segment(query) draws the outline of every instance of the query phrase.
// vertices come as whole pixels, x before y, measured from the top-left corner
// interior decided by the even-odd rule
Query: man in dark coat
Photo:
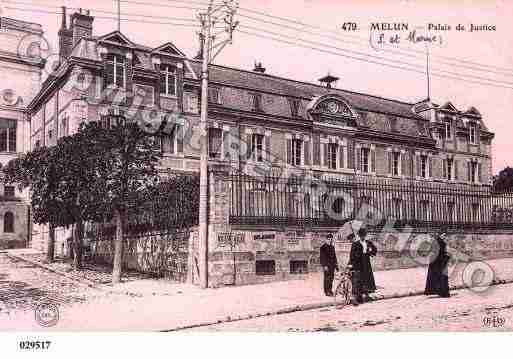
[[[446,244],[446,230],[442,229],[436,237],[436,240],[434,248],[434,253],[431,254],[433,258],[428,267],[427,279],[426,280],[425,295],[430,295],[435,294],[444,297],[450,297],[448,279],[447,265],[450,258],[447,253]]]
[[[323,269],[324,277],[324,292],[326,296],[333,296],[332,288],[334,277],[334,272],[339,269],[335,249],[333,245],[333,239],[331,234],[329,234],[324,244],[320,248],[320,263]]]
[[[375,291],[376,287],[371,264],[370,257],[375,256],[377,252],[377,249],[373,243],[366,239],[367,233],[366,228],[361,228],[358,232],[358,236],[351,235],[353,242],[351,246],[350,256],[348,265],[353,269],[353,279],[352,283],[353,287],[353,306],[363,302],[363,296],[368,297],[368,294]]]

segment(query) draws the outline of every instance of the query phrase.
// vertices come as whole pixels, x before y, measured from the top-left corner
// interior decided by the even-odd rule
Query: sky
[[[261,62],[269,74],[315,83],[328,73],[340,78],[335,87],[414,103],[427,97],[425,42],[413,44],[406,39],[409,32],[414,29],[420,34],[434,36],[439,43],[429,44],[430,94],[433,101],[440,104],[451,101],[459,111],[474,106],[481,112],[484,122],[495,135],[493,142],[493,174],[508,166],[513,166],[512,151],[513,115],[513,52],[511,48],[513,37],[513,2],[476,0],[391,0],[387,1],[367,0],[239,0],[240,8],[236,15],[239,25],[233,36],[233,43],[223,49],[214,63],[252,71],[255,61]],[[121,31],[132,41],[154,47],[170,41],[192,58],[198,51],[197,27],[176,24],[198,25],[197,14],[207,0],[176,1],[172,0],[121,0],[122,18],[147,22],[121,21]],[[40,23],[51,46],[57,51],[57,33],[60,23],[59,7],[90,9],[94,19],[94,35],[102,35],[117,29],[116,12],[118,2],[109,0],[0,0],[2,15]],[[408,31],[370,31],[371,23],[407,23]],[[379,33],[384,33],[386,41],[395,34],[399,35],[401,44],[388,44],[385,49],[376,44]],[[467,29],[471,24],[495,26],[495,31],[459,31],[455,29],[459,23]],[[448,31],[425,31],[429,23],[452,26]],[[262,38],[279,36],[285,41],[298,43],[318,49],[308,48]],[[348,22],[356,24],[356,30],[342,29],[342,25]],[[419,72],[404,71],[405,67]],[[460,81],[461,76],[466,76],[466,81]],[[259,35],[247,35],[248,31]],[[390,66],[378,65],[384,62]],[[370,37],[374,46],[370,46]]]

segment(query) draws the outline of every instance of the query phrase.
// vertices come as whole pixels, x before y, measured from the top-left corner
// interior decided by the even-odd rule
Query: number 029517
[[[46,350],[50,348],[51,342],[52,341],[20,341],[19,344],[19,349],[24,350]]]
[[[354,22],[345,22],[341,25],[341,29],[345,31],[354,31],[358,30],[358,27],[356,23]]]

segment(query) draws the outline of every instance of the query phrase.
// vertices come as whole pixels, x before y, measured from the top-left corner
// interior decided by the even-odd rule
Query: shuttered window
[[[161,85],[160,92],[165,95],[172,96],[176,95],[176,67],[169,65],[161,65]]]
[[[17,126],[17,122],[13,120],[0,119],[0,152],[16,152],[16,145],[17,139],[16,134]]]
[[[370,171],[370,150],[371,149],[363,147],[365,148],[361,148],[360,153],[360,163],[361,171],[365,173],[369,173]]]
[[[291,146],[292,144],[291,153],[291,164],[295,165],[296,166],[301,166],[302,151],[302,147],[303,141],[300,139],[292,139]]]
[[[263,162],[264,160],[264,135],[260,134],[252,134],[251,141],[251,158],[255,161],[259,162]]]
[[[392,152],[392,161],[391,165],[392,169],[392,175],[395,176],[399,176],[400,174],[400,152]]]
[[[106,68],[107,72],[106,77],[106,85],[114,85],[118,87],[125,88],[126,86],[126,68],[125,59],[122,55],[110,54],[107,57],[107,64]]]
[[[208,143],[209,153],[209,157],[215,159],[219,159],[221,158],[222,148],[222,130],[219,128],[210,128],[209,131]]]
[[[328,143],[326,146],[326,159],[327,167],[331,169],[337,169],[337,157],[338,145],[334,143]]]

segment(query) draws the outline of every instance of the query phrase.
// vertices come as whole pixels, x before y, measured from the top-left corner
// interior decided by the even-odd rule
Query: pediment
[[[98,40],[102,42],[107,42],[113,44],[115,44],[128,47],[133,47],[136,45],[130,41],[127,37],[120,32],[119,31],[115,31],[111,33],[110,33],[99,38]]]
[[[332,124],[337,124],[341,126],[348,126],[353,127],[357,126],[356,120],[358,117],[357,113],[345,99],[338,95],[332,94],[325,95],[315,98],[310,102],[307,108],[307,113],[317,122],[328,122]]]
[[[356,118],[356,112],[352,108],[350,104],[344,99],[337,95],[326,95],[313,99],[310,103],[307,109],[311,114],[321,115],[335,117],[345,117]]]
[[[178,49],[175,45],[170,42],[167,43],[162,45],[152,50],[154,51],[151,52],[156,52],[167,55],[172,56],[185,58],[186,56],[183,52]]]
[[[442,106],[441,105],[440,109],[445,110],[451,112],[458,112],[458,111],[455,107],[451,102],[447,102]]]

